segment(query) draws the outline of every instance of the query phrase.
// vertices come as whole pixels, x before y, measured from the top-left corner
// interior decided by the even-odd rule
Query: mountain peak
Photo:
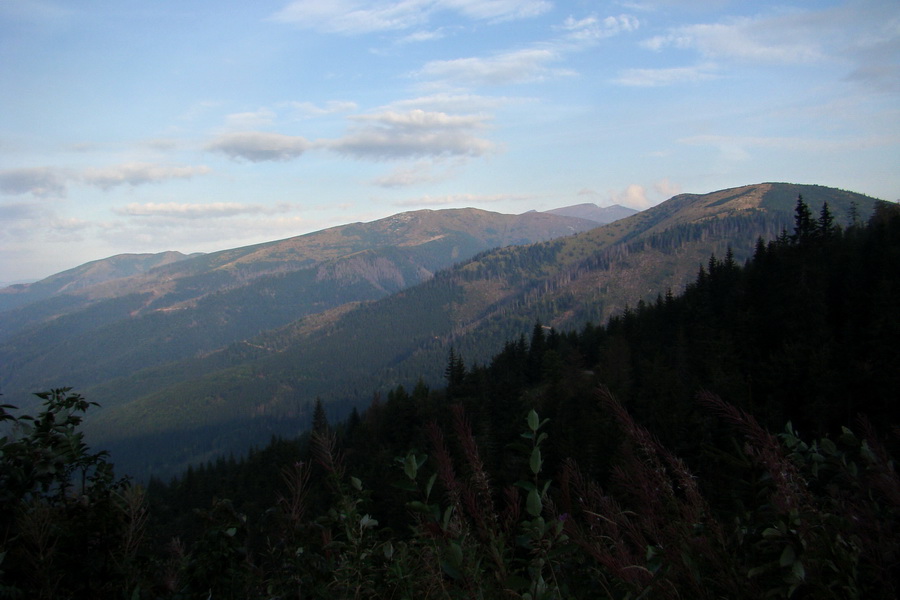
[[[591,220],[599,224],[608,224],[627,217],[637,213],[637,210],[625,207],[618,204],[606,207],[599,207],[598,205],[590,203],[583,203],[581,204],[573,205],[545,211],[548,214],[567,216]]]

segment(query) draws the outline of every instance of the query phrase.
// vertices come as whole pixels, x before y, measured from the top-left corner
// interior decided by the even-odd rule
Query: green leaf
[[[782,553],[780,558],[779,563],[781,567],[786,567],[794,564],[796,559],[796,553],[792,545],[787,545],[784,549]]]
[[[836,454],[837,450],[836,446],[832,440],[825,438],[820,441],[819,445],[826,454],[831,455]]]
[[[532,517],[536,517],[540,515],[542,511],[542,502],[541,497],[537,489],[532,489],[529,493],[526,502],[526,510]]]
[[[407,503],[407,507],[411,510],[416,512],[427,513],[431,511],[430,507],[426,504],[420,501],[412,501]]]
[[[757,567],[750,569],[747,573],[747,577],[752,578],[762,574],[769,570],[768,564],[763,566]]]
[[[407,477],[411,480],[415,480],[417,474],[418,468],[418,463],[414,454],[412,452],[406,456],[404,463],[404,471]]]
[[[530,459],[530,466],[532,473],[536,475],[539,474],[542,466],[542,461],[541,452],[539,447],[535,447],[532,451]]]
[[[540,426],[540,422],[539,417],[536,411],[533,409],[528,413],[527,420],[528,426],[532,432],[536,432]]]
[[[793,563],[792,572],[797,581],[801,581],[805,580],[805,570],[802,561],[798,560]]]
[[[362,484],[361,480],[355,477],[351,476],[350,478],[351,486],[358,491],[362,491]]]

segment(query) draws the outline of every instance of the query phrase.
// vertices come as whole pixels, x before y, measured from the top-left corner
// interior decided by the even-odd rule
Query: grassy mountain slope
[[[123,254],[91,262],[62,272],[33,283],[12,285],[0,289],[0,312],[29,304],[55,296],[76,293],[110,281],[119,280],[141,274],[156,268],[184,260],[198,255],[185,255],[179,252],[170,251],[154,254]]]
[[[492,247],[554,238],[593,227],[591,221],[536,213],[506,215],[473,209],[408,212],[370,223],[355,223],[285,240],[197,256],[144,269],[115,269],[116,257],[65,275],[65,285],[40,284],[52,295],[42,300],[0,313],[0,385],[6,394],[25,396],[32,391],[68,384],[83,389],[148,368],[204,355],[306,316],[354,302],[375,300],[432,277],[433,272]],[[106,277],[93,276],[105,268]]]
[[[793,223],[793,205],[799,192],[816,212],[827,201],[838,221],[846,222],[854,205],[863,218],[870,213],[874,199],[817,186],[762,184],[702,195],[681,195],[633,217],[576,235],[534,245],[488,251],[419,285],[329,317],[326,312],[192,361],[134,375],[88,392],[107,407],[96,419],[92,432],[105,443],[122,452],[136,432],[146,433],[149,446],[179,430],[185,439],[198,440],[196,423],[204,423],[210,444],[227,444],[229,436],[281,426],[301,428],[308,424],[308,402],[318,396],[330,402],[366,403],[374,390],[414,384],[420,375],[432,383],[440,379],[449,347],[454,345],[467,361],[486,361],[504,342],[528,330],[536,320],[559,327],[577,327],[589,321],[599,322],[615,311],[686,284],[713,253],[723,257],[729,247],[738,261],[750,255],[758,237],[773,238]],[[165,458],[173,465],[198,448],[193,442]],[[165,376],[180,369],[191,378]],[[117,391],[129,391],[125,401]]]

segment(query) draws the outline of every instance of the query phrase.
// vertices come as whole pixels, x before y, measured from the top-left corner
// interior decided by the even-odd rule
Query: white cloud
[[[409,0],[401,2],[381,2],[370,4],[348,0],[332,0],[325,2],[318,0],[296,0],[285,7],[273,16],[274,20],[306,29],[313,29],[331,33],[358,34],[380,31],[404,29],[423,23],[427,20],[427,9],[431,2],[416,0]]]
[[[372,115],[359,115],[350,118],[357,121],[376,123],[400,130],[413,130],[466,129],[475,128],[483,126],[484,117],[473,115],[452,115],[442,112],[431,112],[417,109],[405,112],[388,111]]]
[[[447,162],[439,159],[435,161],[419,161],[411,165],[396,168],[391,173],[375,179],[372,183],[377,186],[387,188],[398,188],[443,181],[455,175],[461,166],[464,159],[459,159]]]
[[[73,182],[79,182],[106,190],[114,186],[127,184],[133,186],[175,179],[187,179],[212,172],[210,168],[205,166],[176,166],[134,162],[109,167],[95,168],[87,168],[80,172],[52,167],[19,168],[0,171],[0,191],[12,195],[31,194],[38,197],[61,197],[65,195],[68,185]]]
[[[552,8],[552,4],[544,0],[405,0],[366,2],[354,0],[295,0],[276,13],[273,20],[303,28],[332,33],[351,35],[385,31],[408,29],[428,23],[433,13],[449,11],[474,20],[501,21],[534,17],[542,14]]]
[[[620,85],[636,87],[655,87],[686,83],[691,83],[709,80],[717,78],[716,67],[711,64],[702,64],[697,66],[665,68],[628,69],[621,72],[614,82]]]
[[[440,7],[458,11],[462,14],[471,18],[481,20],[505,20],[536,17],[550,10],[553,6],[551,2],[542,0],[445,0],[434,3]]]
[[[536,48],[509,52],[486,58],[477,57],[432,61],[426,63],[417,75],[424,78],[462,84],[489,85],[503,85],[542,80],[552,76],[571,75],[571,71],[548,68],[548,64],[560,60],[559,52],[545,48]]]
[[[60,197],[65,195],[68,176],[64,170],[49,167],[35,167],[31,168],[21,168],[0,170],[0,192],[13,195],[31,194],[38,197]]]
[[[261,108],[255,111],[239,113],[234,113],[226,116],[226,127],[232,130],[250,130],[268,126],[274,123],[276,115],[273,111],[267,108]]]
[[[845,152],[885,146],[890,146],[900,143],[900,135],[888,134],[851,136],[829,139],[816,137],[734,136],[707,134],[687,137],[678,140],[679,143],[696,146],[710,146],[716,148],[724,158],[732,160],[745,160],[752,157],[748,149],[759,148],[809,153],[837,152]]]
[[[201,203],[154,203],[133,203],[113,211],[118,214],[126,216],[145,217],[163,217],[185,219],[201,219],[251,214],[269,214],[289,211],[290,207],[286,205],[280,205],[273,207],[264,205],[227,202]]]
[[[614,36],[624,32],[636,31],[640,25],[638,19],[630,15],[623,14],[618,16],[609,16],[601,19],[595,15],[578,20],[570,16],[565,21],[561,28],[566,34],[569,39],[580,41],[587,41],[601,39]]]
[[[456,94],[441,93],[398,101],[389,104],[387,110],[417,110],[436,111],[450,113],[482,113],[508,105],[525,101],[526,99],[506,97],[496,97],[468,94]]]
[[[485,117],[473,115],[451,115],[440,112],[429,112],[421,110],[413,110],[406,112],[388,111],[376,114],[352,117],[360,125],[340,139],[322,144],[334,150],[362,158],[387,159],[450,156],[481,156],[493,150],[494,146],[490,141],[474,136],[473,131],[484,127]]]
[[[654,184],[654,190],[666,199],[676,196],[682,192],[682,188],[680,184],[671,182],[667,177]]]
[[[248,131],[220,135],[206,146],[208,150],[221,152],[235,159],[244,159],[252,162],[275,161],[285,161],[298,157],[311,148],[311,143],[303,137],[264,132]]]
[[[357,103],[350,101],[328,101],[322,107],[311,102],[305,102],[291,101],[283,104],[293,111],[296,118],[308,118],[353,111],[357,109]]]
[[[657,36],[644,42],[645,47],[656,50],[668,47],[697,49],[704,56],[715,59],[729,59],[754,62],[792,64],[813,62],[823,57],[820,38],[816,38],[808,31],[796,28],[796,22],[791,29],[779,26],[777,20],[740,18],[723,23],[699,24],[680,27],[663,36]]]
[[[507,194],[484,195],[468,194],[452,194],[441,196],[431,196],[427,195],[412,199],[395,202],[394,205],[400,207],[433,206],[446,206],[450,205],[461,206],[471,206],[515,200],[523,200],[529,198],[526,196]]]
[[[650,206],[651,204],[647,197],[644,186],[637,184],[629,184],[624,191],[610,192],[609,197],[610,204],[618,204],[640,210],[642,210]]]
[[[149,183],[155,183],[172,179],[186,179],[211,172],[211,168],[204,166],[193,166],[179,167],[136,162],[102,168],[91,168],[84,170],[81,178],[85,183],[105,189],[126,184],[134,186]]]
[[[402,44],[419,43],[437,40],[444,38],[446,34],[441,28],[436,30],[423,30],[412,33],[401,38],[396,41],[397,44]]]

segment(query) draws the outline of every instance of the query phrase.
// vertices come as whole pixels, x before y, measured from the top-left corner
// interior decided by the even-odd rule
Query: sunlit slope
[[[536,213],[505,215],[474,209],[408,212],[370,223],[356,223],[290,239],[192,257],[92,284],[76,285],[33,303],[0,313],[0,385],[6,395],[26,396],[33,391],[64,385],[85,389],[144,369],[205,355],[307,316],[355,302],[375,300],[430,278],[434,272],[492,247],[550,239],[591,228],[596,224],[587,220]]]

